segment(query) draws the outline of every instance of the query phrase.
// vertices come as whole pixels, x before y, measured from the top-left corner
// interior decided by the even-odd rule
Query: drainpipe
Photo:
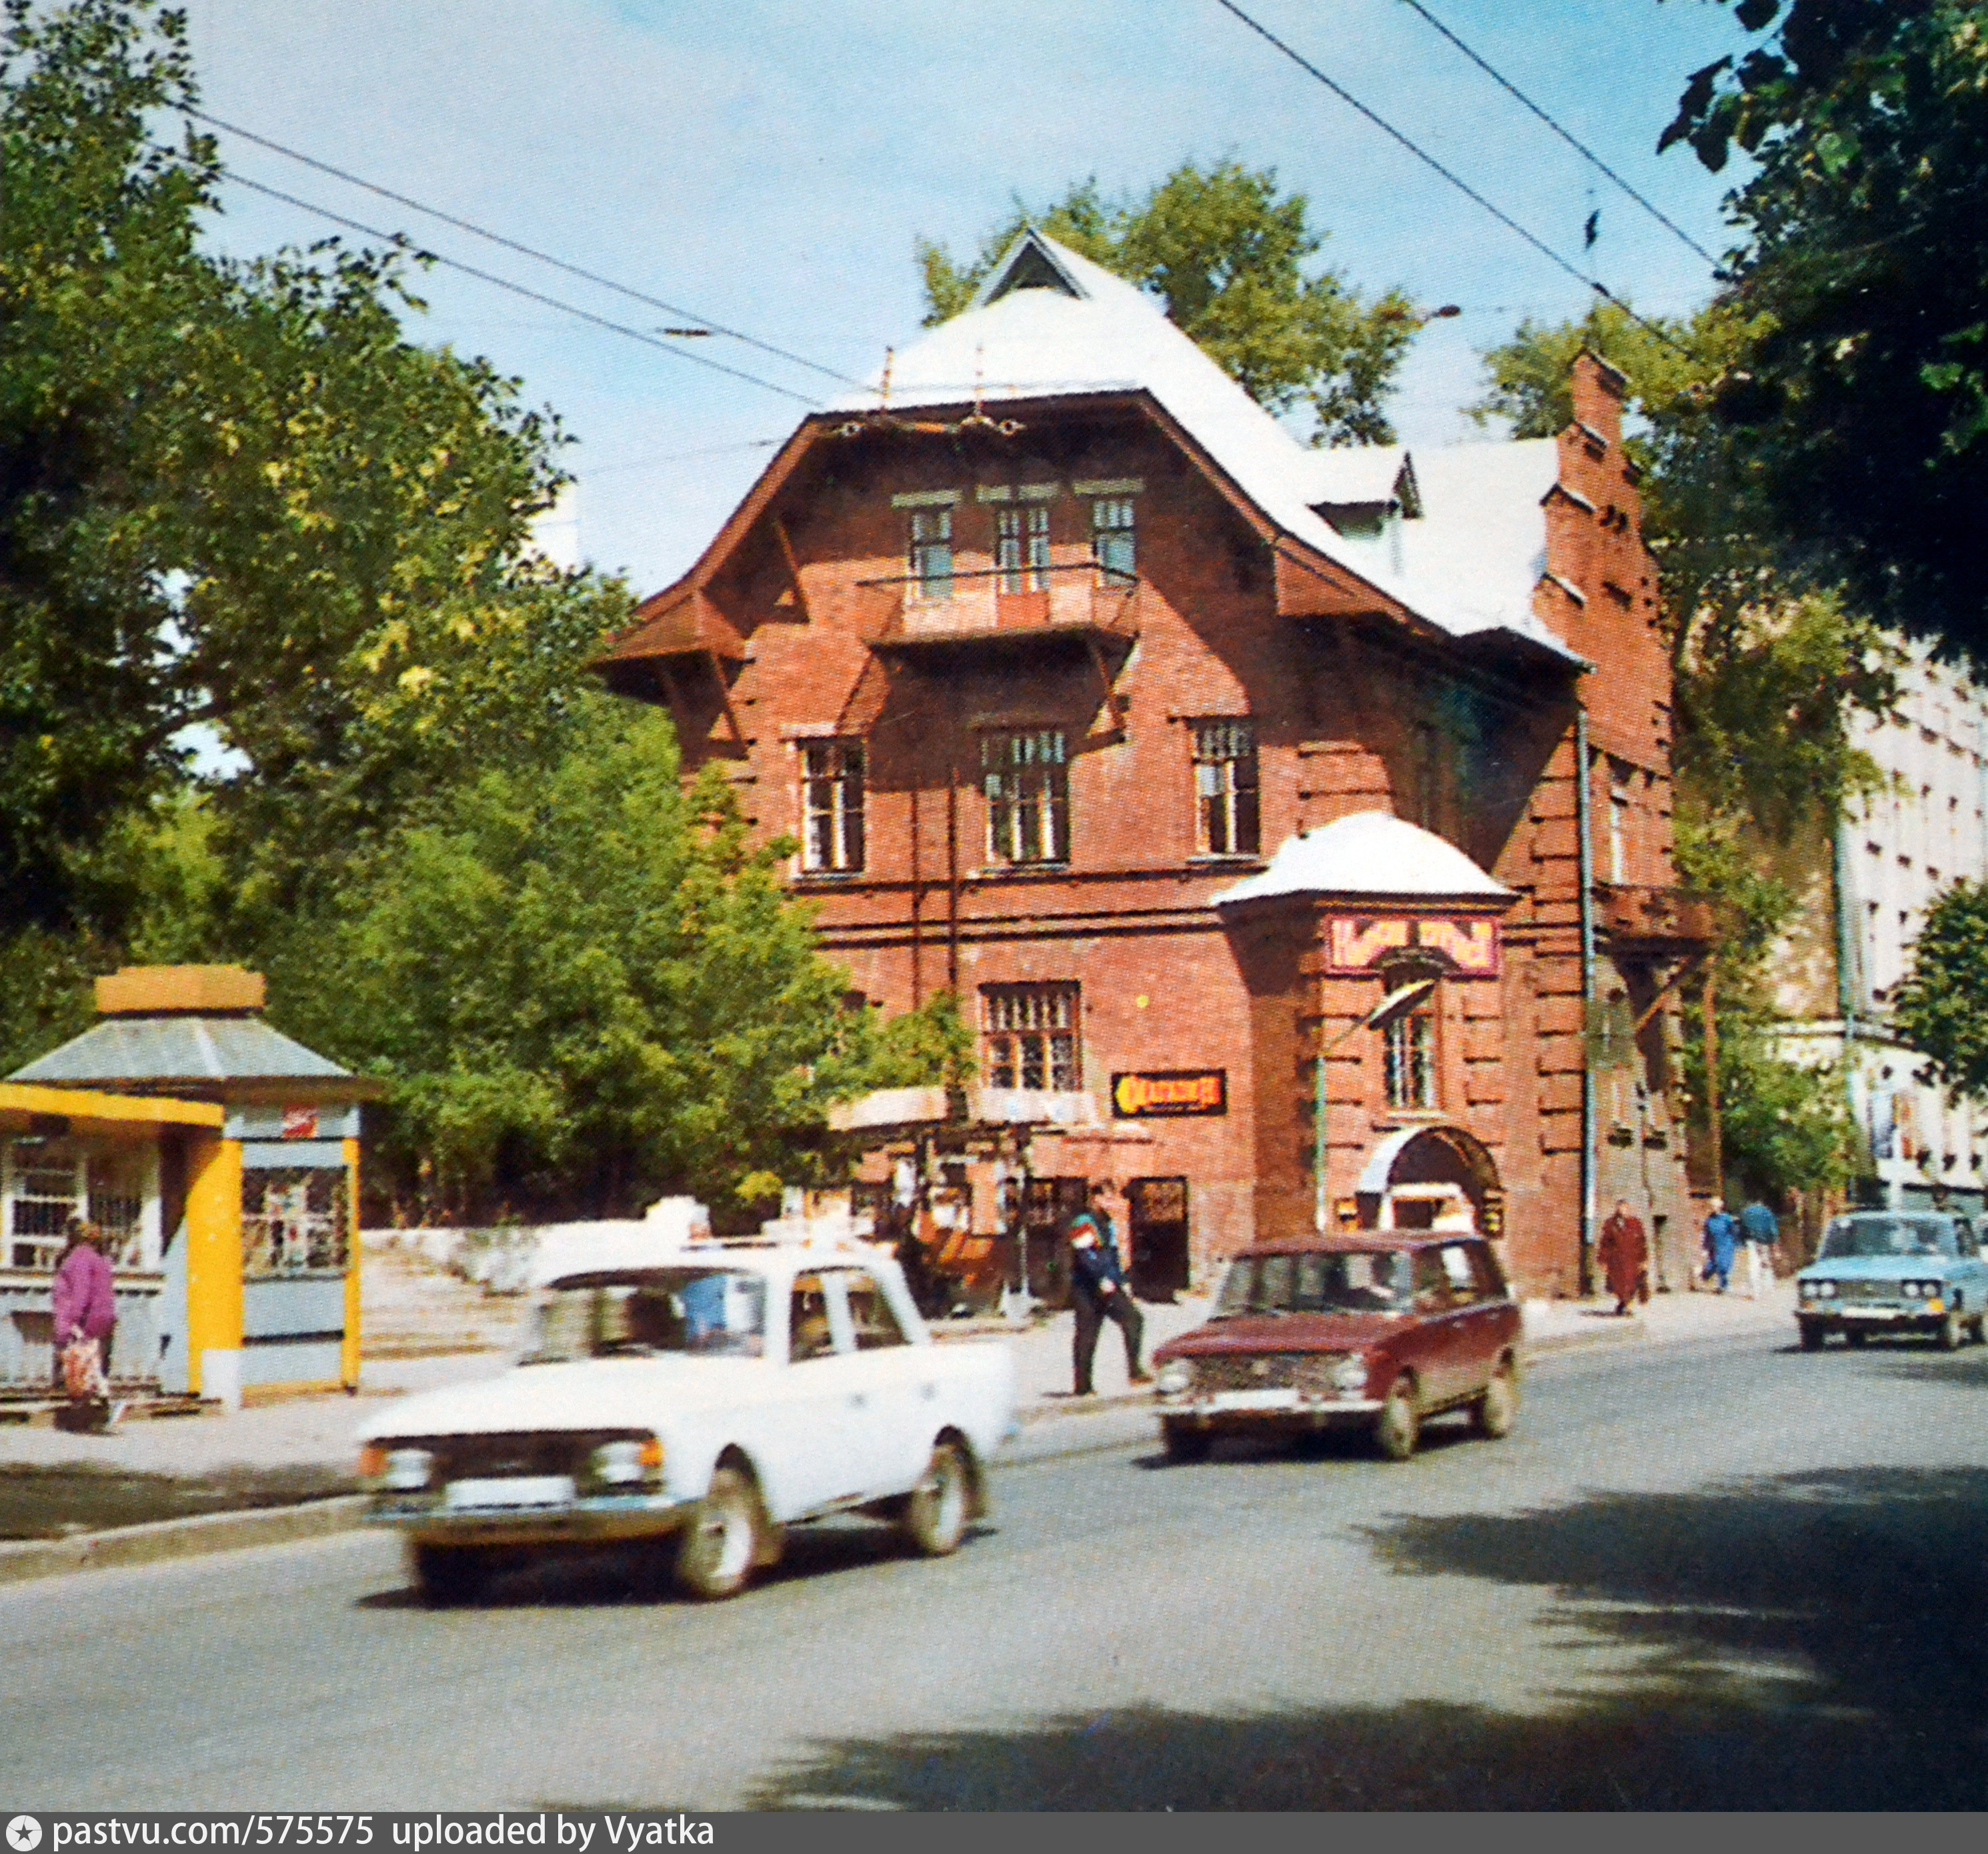
[[[1595,1080],[1585,1034],[1594,1009],[1596,946],[1593,885],[1593,854],[1588,719],[1584,705],[1576,714],[1577,800],[1583,1043],[1581,1116],[1579,1289],[1584,1297],[1593,1291],[1596,1197],[1598,1181],[1598,1123]]]
[[[1840,817],[1834,840],[1833,880],[1837,972],[1837,1001],[1843,1027],[1844,1085],[1846,1104],[1854,1127],[1859,1122],[1855,1081],[1863,997],[1862,963],[1857,936],[1856,900],[1853,891],[1854,863],[1848,817]]]

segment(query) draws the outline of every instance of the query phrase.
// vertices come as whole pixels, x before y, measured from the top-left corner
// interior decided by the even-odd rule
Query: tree
[[[485,364],[407,342],[400,319],[419,308],[405,252],[353,253],[333,243],[245,263],[205,254],[198,237],[219,176],[211,140],[189,131],[176,153],[152,141],[153,120],[198,98],[181,17],[147,0],[76,0],[55,9],[8,0],[0,101],[8,198],[0,218],[0,934],[28,925],[119,934],[130,895],[102,879],[95,852],[120,815],[169,793],[184,780],[184,730],[205,723],[246,764],[215,793],[223,848],[257,867],[285,908],[305,871],[394,827],[409,803],[499,742],[537,742],[556,722],[579,655],[626,612],[620,589],[551,571],[529,552],[529,523],[557,490],[558,427]]]
[[[1743,56],[1723,58],[1692,75],[1659,147],[1684,140],[1716,172],[1737,147],[1759,164],[1727,204],[1744,241],[1729,262],[1729,299],[1761,330],[1744,358],[1719,379],[1716,401],[1754,496],[1774,516],[1782,545],[1850,584],[1865,606],[1902,629],[1988,661],[1988,557],[1975,541],[1979,513],[1988,498],[1988,230],[1979,205],[1988,190],[1988,8],[1976,0],[1736,0],[1739,25],[1767,36]]]
[[[1314,443],[1391,442],[1383,404],[1419,321],[1412,301],[1398,289],[1367,302],[1335,271],[1310,269],[1324,241],[1308,224],[1308,201],[1302,193],[1279,196],[1275,169],[1250,170],[1231,160],[1205,171],[1190,161],[1139,201],[1106,201],[1093,178],[1073,185],[1058,203],[1033,213],[1017,198],[1011,213],[983,238],[975,259],[957,265],[943,245],[921,240],[916,249],[925,279],[929,325],[962,313],[996,262],[1024,228],[1033,225],[1155,296],[1174,322],[1261,403],[1279,414],[1309,406],[1315,420]]]
[[[1988,1014],[1981,1004],[1988,994],[1988,883],[1958,883],[1936,901],[1913,946],[1911,969],[1894,991],[1891,1003],[1892,1025],[1902,1040],[1929,1057],[1934,1075],[1951,1093],[1988,1101]]]
[[[827,1104],[868,1084],[867,1014],[844,1010],[847,975],[817,956],[808,915],[784,901],[779,871],[790,842],[752,851],[731,790],[715,768],[686,792],[668,720],[601,698],[587,704],[570,749],[548,776],[499,767],[455,793],[431,820],[404,828],[358,871],[336,914],[308,922],[275,966],[276,1018],[307,1043],[390,1084],[374,1162],[398,1193],[432,1213],[631,1215],[660,1193],[688,1189],[718,1203],[751,1174],[806,1176]]]

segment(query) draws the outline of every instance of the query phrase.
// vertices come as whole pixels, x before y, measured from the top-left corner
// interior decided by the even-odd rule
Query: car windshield
[[[759,1357],[764,1348],[766,1297],[764,1281],[756,1274],[721,1268],[662,1268],[597,1273],[571,1277],[553,1285],[536,1309],[532,1341],[524,1363],[564,1362],[592,1358],[670,1354]]]
[[[1956,1256],[1957,1250],[1952,1226],[1942,1219],[1923,1216],[1867,1215],[1839,1217],[1831,1223],[1819,1252],[1821,1260],[1858,1257]]]
[[[1406,1310],[1412,1296],[1406,1256],[1397,1250],[1302,1253],[1240,1257],[1231,1263],[1222,1287],[1215,1317],[1319,1312],[1390,1314]]]

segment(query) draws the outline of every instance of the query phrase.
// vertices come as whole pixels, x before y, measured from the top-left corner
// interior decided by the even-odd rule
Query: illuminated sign
[[[1226,1113],[1226,1071],[1205,1071],[1114,1074],[1111,1098],[1115,1114],[1122,1118],[1222,1115]]]
[[[1496,976],[1499,970],[1499,922],[1483,916],[1330,916],[1326,923],[1326,973],[1341,976],[1375,971],[1410,952],[1430,956],[1459,976]]]

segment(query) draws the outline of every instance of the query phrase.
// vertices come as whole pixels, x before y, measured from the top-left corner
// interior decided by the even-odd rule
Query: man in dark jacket
[[[1748,1297],[1757,1300],[1773,1281],[1773,1251],[1779,1237],[1778,1221],[1771,1208],[1757,1199],[1748,1203],[1740,1213],[1740,1233],[1744,1247],[1742,1259]]]
[[[1112,1187],[1107,1184],[1093,1186],[1090,1203],[1073,1219],[1070,1227],[1072,1297],[1074,1307],[1074,1393],[1080,1397],[1093,1394],[1093,1364],[1102,1323],[1108,1318],[1118,1324],[1124,1338],[1129,1381],[1136,1385],[1150,1381],[1140,1362],[1144,1321],[1127,1284],[1113,1239],[1112,1223],[1104,1202]]]

